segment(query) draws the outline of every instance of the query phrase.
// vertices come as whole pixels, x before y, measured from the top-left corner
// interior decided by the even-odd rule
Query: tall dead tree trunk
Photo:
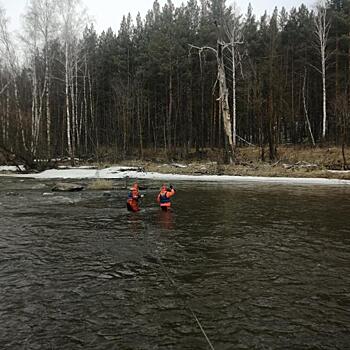
[[[225,45],[225,47],[230,48],[231,57],[232,61],[232,72],[231,76],[232,82],[232,135],[233,151],[235,153],[237,138],[237,117],[236,84],[237,56],[238,52],[237,47],[238,45],[243,44],[242,40],[242,34],[240,22],[240,16],[238,15],[238,11],[234,3],[232,17],[230,21],[223,21],[223,26],[225,30],[226,35],[229,41],[229,45]],[[233,157],[235,155],[233,152]]]
[[[233,164],[234,149],[234,145],[232,135],[232,129],[230,113],[229,100],[229,94],[226,81],[226,77],[224,61],[223,52],[224,48],[224,44],[218,41],[217,57],[218,71],[219,93],[220,94],[219,98],[221,101],[222,114],[225,133],[226,135],[228,147],[226,150],[229,162]]]
[[[217,49],[212,48],[207,46],[203,47],[199,47],[191,45],[189,46],[199,51],[199,55],[201,58],[201,55],[204,50],[208,50],[212,52],[215,56],[217,60],[217,82],[219,85],[219,98],[217,99],[219,102],[220,110],[222,117],[225,135],[225,147],[226,151],[227,159],[229,163],[233,163],[234,148],[233,144],[232,133],[232,126],[230,114],[229,97],[229,92],[227,86],[226,76],[223,51],[228,45],[218,40],[217,43]]]

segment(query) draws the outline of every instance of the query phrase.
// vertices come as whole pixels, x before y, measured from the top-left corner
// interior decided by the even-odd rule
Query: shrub
[[[88,189],[93,190],[112,190],[113,188],[113,182],[109,180],[101,179],[96,179],[88,185]]]

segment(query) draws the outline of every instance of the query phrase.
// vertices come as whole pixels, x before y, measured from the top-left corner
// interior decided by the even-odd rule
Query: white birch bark
[[[34,154],[39,140],[39,136],[46,137],[46,151],[49,158],[51,151],[51,124],[50,101],[50,69],[49,46],[50,42],[57,33],[57,23],[55,18],[57,6],[54,0],[30,0],[25,17],[24,27],[26,35],[21,39],[27,44],[32,62],[32,134],[31,149]],[[42,50],[44,53],[44,78],[40,81],[37,73],[36,64],[37,58]],[[41,121],[46,117],[46,125]],[[40,133],[40,128],[47,130]]]
[[[80,0],[61,0],[59,4],[60,8],[61,24],[61,39],[65,48],[64,66],[65,68],[65,77],[66,125],[67,144],[68,152],[71,158],[72,162],[74,162],[74,157],[77,135],[79,131],[77,120],[77,101],[76,103],[77,82],[74,78],[74,73],[77,74],[77,62],[79,55],[77,44],[79,37],[83,31],[83,29],[87,22],[87,18],[84,10],[80,8],[81,2]]]
[[[71,111],[71,141],[74,155],[75,155],[76,145],[76,136],[77,130],[76,111],[75,89],[74,72],[74,63],[73,61],[74,57],[72,57],[72,60],[69,68],[70,70],[69,79],[70,79],[69,83],[70,89]]]
[[[19,66],[16,54],[10,36],[7,26],[7,19],[5,15],[5,11],[0,7],[0,52],[3,59],[8,69],[11,78],[11,82],[14,88],[15,102],[17,111],[17,115],[19,133],[20,135],[23,148],[26,152],[28,150],[26,137],[24,128],[22,110],[19,101],[19,95],[17,82],[17,78],[19,75]]]
[[[74,158],[71,137],[71,122],[70,109],[69,88],[69,56],[68,41],[65,46],[65,57],[66,55],[65,62],[65,85],[66,115],[66,131],[67,141],[68,153],[72,159]]]
[[[327,10],[323,1],[318,4],[316,8],[315,25],[315,34],[317,39],[318,49],[320,54],[321,62],[322,88],[322,140],[325,140],[326,136],[327,128],[327,103],[326,80],[326,66],[327,56],[326,51],[330,26],[330,23],[327,18]]]
[[[8,137],[10,124],[9,125],[10,119],[10,93],[9,89],[7,89],[6,100],[6,123],[5,121],[6,126],[4,132],[4,137],[5,143],[6,145],[8,141]]]
[[[87,154],[88,150],[88,135],[87,131],[88,127],[88,113],[87,94],[86,82],[88,71],[87,58],[85,54],[84,59],[84,69],[83,86],[84,106],[84,138],[85,154]]]
[[[237,119],[236,114],[236,72],[235,51],[235,43],[233,39],[231,42],[232,63],[232,139],[234,149],[236,146],[236,133],[237,135],[236,122]]]

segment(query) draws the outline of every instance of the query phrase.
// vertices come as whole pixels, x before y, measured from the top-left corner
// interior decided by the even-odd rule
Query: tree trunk
[[[143,153],[143,133],[141,115],[141,107],[143,103],[142,93],[141,87],[139,90],[139,93],[137,97],[137,111],[138,123],[139,135],[140,153],[140,157],[142,160],[144,156]]]
[[[233,150],[235,153],[236,143],[236,73],[235,52],[235,44],[232,40],[231,46],[232,45],[231,49],[232,55],[232,136]]]
[[[232,131],[229,102],[227,85],[226,84],[226,79],[224,62],[223,55],[223,47],[222,43],[218,42],[218,74],[219,90],[222,110],[222,114],[225,133],[227,138],[226,151],[229,163],[233,163],[234,148],[233,146]]]
[[[47,81],[46,88],[46,124],[47,144],[47,155],[50,160],[52,155],[51,144],[51,114],[50,95],[50,86],[51,80],[49,76],[49,68],[47,63],[46,70],[46,77]]]
[[[71,158],[72,163],[74,163],[74,158],[72,142],[71,135],[71,120],[70,111],[69,90],[69,58],[68,56],[69,52],[68,47],[68,43],[66,43],[66,47],[65,52],[66,55],[65,60],[65,89],[66,111],[66,117],[67,139],[68,153]]]
[[[85,65],[83,81],[83,86],[84,106],[84,145],[85,155],[87,155],[88,151],[88,112],[87,95],[86,82],[88,69],[87,64],[87,59],[85,54],[85,59],[84,61]]]
[[[322,50],[322,88],[323,104],[322,102],[323,109],[323,113],[322,132],[322,137],[323,141],[325,141],[326,135],[327,112],[326,109],[326,70],[325,51],[325,47],[323,47]]]
[[[305,72],[303,86],[303,101],[305,117],[307,122],[309,132],[310,136],[313,146],[315,146],[315,142],[311,127],[310,121],[309,120],[307,107],[306,98],[306,82],[307,72],[305,67]]]

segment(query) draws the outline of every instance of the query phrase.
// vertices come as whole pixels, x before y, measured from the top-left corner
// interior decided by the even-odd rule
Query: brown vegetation
[[[91,190],[112,190],[113,188],[113,182],[109,180],[101,179],[96,179],[88,185],[88,189]]]
[[[164,173],[222,175],[253,176],[265,176],[274,177],[278,176],[293,177],[316,177],[331,178],[350,179],[350,173],[344,172],[343,159],[341,147],[319,148],[289,147],[280,147],[277,161],[273,163],[263,162],[259,160],[260,150],[256,147],[239,148],[238,157],[236,164],[224,164],[223,159],[224,155],[222,151],[205,150],[199,154],[195,153],[190,153],[186,158],[174,157],[170,163],[162,153],[145,152],[145,160],[128,159],[120,163],[125,165],[142,167],[146,171],[151,171]],[[347,158],[350,158],[350,150],[348,147],[345,152]]]

